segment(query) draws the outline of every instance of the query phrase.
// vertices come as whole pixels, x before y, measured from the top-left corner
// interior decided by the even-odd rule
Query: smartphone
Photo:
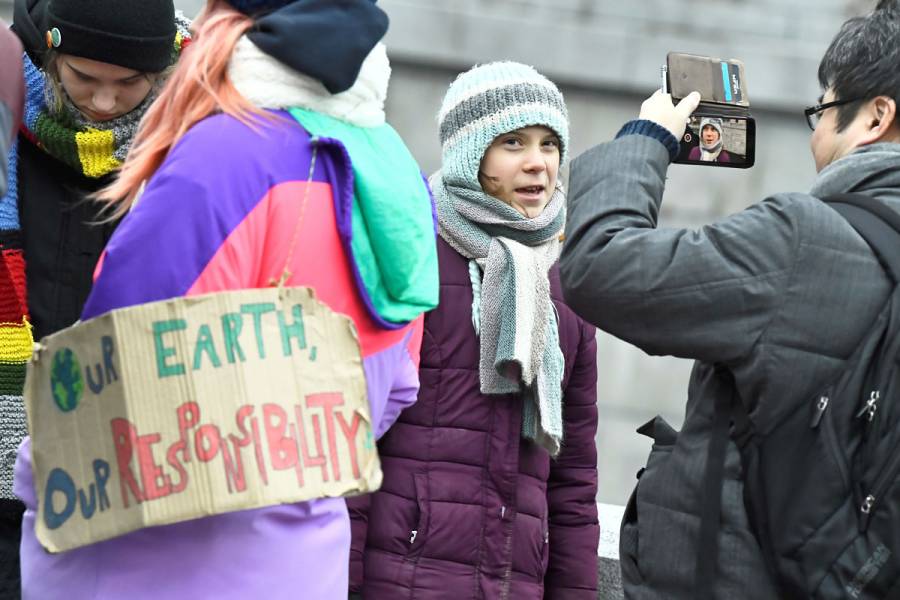
[[[700,104],[688,123],[684,135],[680,141],[680,151],[674,163],[735,168],[749,168],[755,164],[756,122],[750,114],[744,66],[742,61],[735,59],[724,59],[681,53],[669,52],[663,71],[664,91],[668,91],[676,103],[695,90],[701,94]]]
[[[744,62],[736,59],[724,59],[681,53],[670,52],[667,57],[668,88],[674,100],[680,100],[693,91],[698,91],[701,95],[701,102],[740,107],[749,107],[749,101],[746,90]]]

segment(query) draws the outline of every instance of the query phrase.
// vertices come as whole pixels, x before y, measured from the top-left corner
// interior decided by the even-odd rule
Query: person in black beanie
[[[98,206],[84,199],[111,182],[116,169],[124,160],[139,122],[156,95],[184,43],[189,39],[189,22],[175,12],[173,0],[15,0],[13,30],[24,48],[25,111],[12,126],[20,132],[0,161],[9,165],[8,186],[0,197],[0,346],[4,359],[0,363],[0,600],[20,598],[19,544],[24,507],[12,490],[13,470],[17,449],[26,432],[22,392],[26,362],[30,358],[34,341],[76,322],[91,288],[94,268],[115,224],[99,224]]]

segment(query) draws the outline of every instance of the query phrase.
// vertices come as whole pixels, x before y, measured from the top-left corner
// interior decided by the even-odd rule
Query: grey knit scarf
[[[436,202],[441,237],[469,261],[473,287],[473,324],[480,339],[480,389],[483,394],[519,393],[524,401],[522,435],[544,447],[553,456],[558,455],[562,439],[562,379],[564,362],[559,343],[556,311],[551,301],[547,273],[558,257],[560,249],[559,236],[565,221],[565,196],[559,184],[543,213],[530,220],[499,200],[471,187],[447,183],[439,171],[430,178]]]

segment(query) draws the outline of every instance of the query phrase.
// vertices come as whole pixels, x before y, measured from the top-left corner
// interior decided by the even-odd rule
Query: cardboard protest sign
[[[381,472],[373,439],[360,346],[351,320],[328,309],[306,288],[272,288],[227,292],[151,303],[113,311],[45,338],[28,369],[25,397],[32,444],[32,463],[39,504],[35,534],[46,549],[55,553],[113,537],[133,530],[225,512],[372,491],[381,484]]]

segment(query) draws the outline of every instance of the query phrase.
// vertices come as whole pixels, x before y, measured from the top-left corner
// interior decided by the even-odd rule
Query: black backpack
[[[765,562],[784,599],[850,600],[900,600],[900,376],[900,236],[900,216],[880,202],[857,193],[824,198],[868,242],[894,283],[894,289],[879,315],[837,379],[826,384],[813,396],[795,404],[787,415],[749,414],[736,392],[730,397],[717,398],[706,467],[695,586],[697,600],[711,599],[716,564],[725,450],[730,435],[741,452],[744,482],[744,501],[750,524],[764,554]],[[718,373],[736,390],[729,373],[723,368]]]

